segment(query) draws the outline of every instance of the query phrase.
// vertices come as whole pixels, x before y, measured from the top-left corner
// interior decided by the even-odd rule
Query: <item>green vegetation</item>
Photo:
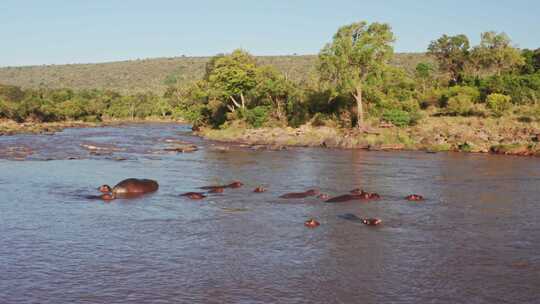
[[[364,122],[364,112],[363,107],[364,87],[368,85],[368,80],[377,78],[387,68],[387,64],[393,53],[393,49],[391,45],[394,41],[394,37],[389,25],[376,23],[368,25],[365,21],[341,27],[334,36],[332,43],[327,44],[321,51],[319,55],[319,69],[321,80],[328,88],[333,99],[350,95],[354,97],[356,104],[357,125],[361,126]]]
[[[329,43],[325,45],[317,56],[255,57],[242,49],[208,58],[176,58],[96,65],[83,65],[0,69],[0,81],[36,71],[55,73],[73,81],[86,74],[78,70],[103,69],[103,73],[88,78],[86,87],[74,82],[60,82],[61,86],[72,86],[79,89],[46,88],[42,85],[25,85],[25,89],[8,85],[0,86],[0,118],[23,122],[130,120],[149,118],[186,120],[197,126],[204,126],[218,130],[256,128],[278,128],[308,126],[333,128],[340,131],[331,136],[359,132],[367,135],[362,139],[354,137],[346,145],[390,145],[396,141],[406,148],[431,140],[425,132],[437,132],[438,141],[429,145],[433,150],[448,149],[471,151],[482,148],[467,131],[455,126],[465,139],[453,135],[448,131],[454,127],[434,122],[460,123],[481,128],[491,127],[512,137],[512,123],[531,133],[538,132],[537,124],[540,120],[540,50],[518,50],[505,33],[482,32],[480,44],[472,47],[466,35],[443,36],[429,44],[426,55],[394,54],[392,45],[395,37],[389,24],[357,22],[339,28]],[[107,67],[126,67],[131,65],[140,67],[136,73],[126,68],[120,77],[117,72],[105,73]],[[493,124],[493,120],[504,121],[505,129]],[[311,142],[317,142],[321,137],[312,135]],[[527,135],[522,135],[521,142],[527,142]],[[128,80],[129,84],[120,83],[118,79]],[[501,138],[491,132],[489,138]],[[93,82],[97,78],[108,83]],[[77,74],[62,73],[63,69]],[[288,137],[287,142],[299,141]],[[227,134],[242,134],[236,131]],[[445,141],[449,137],[453,142]]]
[[[67,121],[77,121],[96,122],[104,120],[121,119],[142,119],[150,117],[170,118],[173,108],[165,98],[150,94],[121,95],[115,92],[95,90],[74,91],[69,89],[55,89],[23,90],[13,86],[0,85],[0,119],[7,119],[19,122],[44,122]]]

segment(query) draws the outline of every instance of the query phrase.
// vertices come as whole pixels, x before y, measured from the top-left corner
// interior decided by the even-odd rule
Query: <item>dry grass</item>
[[[21,67],[8,67],[0,68],[0,83],[19,86],[23,88],[37,88],[41,87],[52,88],[93,89],[105,89],[114,90],[123,93],[130,93],[151,91],[159,94],[163,93],[169,82],[184,83],[202,78],[209,57],[173,57],[90,64],[49,65]],[[317,58],[313,55],[303,55],[299,56],[267,56],[257,57],[260,63],[273,65],[281,71],[291,80],[298,81],[307,79],[315,67]],[[393,60],[393,64],[404,68],[409,71],[413,70],[418,62],[431,60],[424,54],[396,54]]]

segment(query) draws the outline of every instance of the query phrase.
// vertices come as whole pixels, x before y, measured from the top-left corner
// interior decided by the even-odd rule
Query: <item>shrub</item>
[[[468,86],[454,86],[449,88],[443,92],[439,101],[441,107],[447,107],[449,104],[451,99],[455,97],[462,96],[457,99],[463,99],[461,100],[467,99],[471,103],[475,103],[480,101],[480,92],[477,88]],[[456,103],[456,101],[453,102]]]
[[[419,96],[420,104],[421,108],[423,109],[427,109],[427,108],[436,106],[441,104],[441,101],[442,97],[446,91],[440,89],[435,89],[435,88],[428,90]]]
[[[7,102],[6,102],[1,99],[0,100],[0,118],[11,118],[11,110]]]
[[[474,105],[469,96],[465,95],[456,95],[458,96],[451,97],[448,101],[447,108],[448,112],[449,112],[456,115],[468,115],[472,112],[473,108]]]
[[[245,118],[247,123],[253,127],[258,128],[263,126],[268,120],[271,114],[271,110],[269,107],[265,106],[258,106],[252,109],[247,109],[243,111],[243,115]]]
[[[487,106],[492,112],[495,116],[500,116],[510,109],[512,105],[511,101],[511,97],[506,95],[495,93],[488,95],[486,99],[486,104]]]
[[[391,123],[395,125],[395,126],[402,127],[410,125],[412,121],[410,113],[407,112],[402,110],[396,109],[388,109],[383,111],[382,118],[386,121]]]
[[[487,78],[481,82],[480,86],[483,96],[487,96],[491,94],[496,93],[507,95],[511,97],[511,99],[514,103],[523,105],[536,103],[540,98],[540,73],[528,75],[511,75],[494,76]]]
[[[183,119],[193,124],[203,124],[205,120],[205,115],[208,111],[205,105],[199,103],[188,106],[178,107],[173,108],[172,113],[172,117],[175,119]]]

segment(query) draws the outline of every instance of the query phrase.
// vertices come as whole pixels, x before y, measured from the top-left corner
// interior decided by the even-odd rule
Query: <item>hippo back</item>
[[[156,181],[148,179],[137,179],[131,178],[122,181],[116,185],[113,189],[113,194],[117,195],[128,194],[142,194],[154,192],[158,190],[158,184]]]

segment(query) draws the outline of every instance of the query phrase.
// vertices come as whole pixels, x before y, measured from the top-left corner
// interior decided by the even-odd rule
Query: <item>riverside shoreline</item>
[[[360,149],[378,151],[397,151],[401,150],[435,152],[442,152],[446,151],[459,152],[486,153],[525,156],[540,156],[540,127],[536,124],[531,124],[508,122],[503,120],[454,117],[447,118],[433,118],[427,119],[415,126],[406,128],[390,127],[371,127],[366,130],[344,129],[333,127],[304,125],[298,128],[284,127],[264,128],[254,129],[229,127],[225,129],[217,129],[203,128],[195,133],[206,139],[221,142],[234,143],[252,146],[256,148],[263,147],[274,150],[279,150],[287,146],[332,148],[345,149]]]
[[[540,126],[536,123],[518,123],[501,119],[485,119],[457,117],[437,118],[426,118],[416,126],[404,128],[373,126],[366,130],[348,129],[324,126],[314,126],[307,124],[297,128],[287,127],[271,127],[254,129],[236,126],[220,129],[203,128],[193,133],[202,138],[218,142],[247,145],[257,149],[281,150],[286,147],[316,147],[340,149],[359,149],[377,151],[411,151],[444,152],[444,151],[482,153],[540,157]],[[164,123],[187,124],[184,120],[147,119],[143,120],[107,120],[99,122],[72,121],[44,123],[18,123],[8,120],[0,120],[0,136],[24,134],[39,134],[50,135],[68,128],[87,128],[150,123]]]
[[[107,120],[99,122],[69,121],[38,123],[24,122],[26,123],[19,123],[9,120],[0,120],[0,136],[5,136],[23,134],[39,134],[50,135],[68,128],[91,128],[122,125],[127,124],[159,123],[169,123],[186,124],[186,121],[159,119],[144,119],[140,120]]]

